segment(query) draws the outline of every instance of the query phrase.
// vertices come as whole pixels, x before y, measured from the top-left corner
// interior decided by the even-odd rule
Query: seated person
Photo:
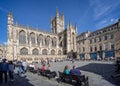
[[[43,64],[41,68],[42,71],[46,70],[45,64]]]
[[[67,75],[70,74],[70,70],[68,69],[68,65],[66,65],[63,72]]]
[[[70,70],[70,74],[75,75],[79,75],[80,77],[81,73],[77,68],[76,70],[75,66],[74,64],[73,69]]]
[[[57,73],[56,72],[52,70],[51,66],[48,62],[48,65],[47,70],[50,70],[51,77],[53,77],[57,76]]]
[[[35,71],[36,69],[36,68],[34,64],[32,62],[29,66],[29,68],[34,68]]]
[[[52,73],[53,69],[52,71],[51,66],[48,62],[47,70],[50,70]]]

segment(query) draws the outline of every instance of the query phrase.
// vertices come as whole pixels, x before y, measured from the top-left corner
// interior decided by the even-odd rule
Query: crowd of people
[[[7,80],[14,81],[14,71],[16,67],[18,75],[22,75],[21,74],[26,72],[27,70],[27,66],[28,66],[26,61],[16,61],[16,63],[12,62],[14,61],[8,61],[7,59],[4,59],[0,60],[0,85],[2,83],[6,83],[9,81]]]
[[[8,75],[10,80],[10,81],[14,81],[14,69],[15,67],[12,61],[8,61],[5,59],[3,59],[0,63],[0,83],[4,83],[3,82],[7,83],[8,81]]]

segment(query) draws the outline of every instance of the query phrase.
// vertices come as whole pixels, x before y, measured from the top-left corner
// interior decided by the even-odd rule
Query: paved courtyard
[[[66,64],[69,65],[70,70],[71,69],[73,65],[77,65],[76,66],[82,73],[83,74],[84,74],[89,77],[89,85],[92,86],[120,86],[120,78],[116,79],[112,79],[111,76],[113,73],[114,75],[115,67],[113,63],[115,62],[103,62],[89,61],[91,62],[85,61],[77,61],[73,63],[70,61],[65,61],[63,62],[56,62],[50,63],[53,70],[57,71],[55,72],[62,71],[63,71],[64,67]],[[27,73],[21,76],[15,75],[15,80],[14,82],[10,82],[6,85],[5,84],[1,85],[0,86],[72,86],[70,84],[64,83],[59,83],[54,79],[49,80],[49,79],[43,76],[38,76],[37,74],[33,74],[29,72],[27,72]],[[39,67],[42,65],[38,64],[37,63],[37,67]]]

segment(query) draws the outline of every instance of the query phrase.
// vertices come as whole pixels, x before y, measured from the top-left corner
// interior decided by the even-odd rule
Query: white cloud
[[[105,20],[103,20],[96,24],[96,28],[99,29],[103,27],[108,21],[107,19]]]
[[[103,16],[103,15],[107,15],[113,11],[119,6],[120,6],[120,1],[115,2],[114,0],[89,0],[89,5],[92,7],[93,11],[93,16],[95,20],[96,20]]]
[[[95,26],[98,30],[99,29],[109,25],[114,23],[118,21],[118,18],[114,18],[110,19],[111,18],[107,18],[103,20],[98,22]]]
[[[113,18],[109,20],[111,21],[109,22],[117,22],[118,20],[118,18]]]
[[[7,42],[3,42],[4,46],[5,45],[9,44]]]
[[[110,19],[111,22],[115,21],[113,20],[115,19]]]

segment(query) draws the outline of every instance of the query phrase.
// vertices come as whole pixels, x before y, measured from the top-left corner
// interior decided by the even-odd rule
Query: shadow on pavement
[[[14,76],[14,81],[9,81],[7,82],[9,83],[5,84],[6,83],[0,84],[0,86],[35,86],[33,85],[32,85],[26,77],[27,76],[18,76],[16,73]]]
[[[102,78],[113,84],[117,86],[120,86],[120,78],[118,79],[112,79],[111,76],[112,75],[115,73],[115,66],[113,64],[109,64],[95,63],[90,63],[90,64],[80,67],[77,68],[77,69],[85,71],[94,73],[102,76]]]

